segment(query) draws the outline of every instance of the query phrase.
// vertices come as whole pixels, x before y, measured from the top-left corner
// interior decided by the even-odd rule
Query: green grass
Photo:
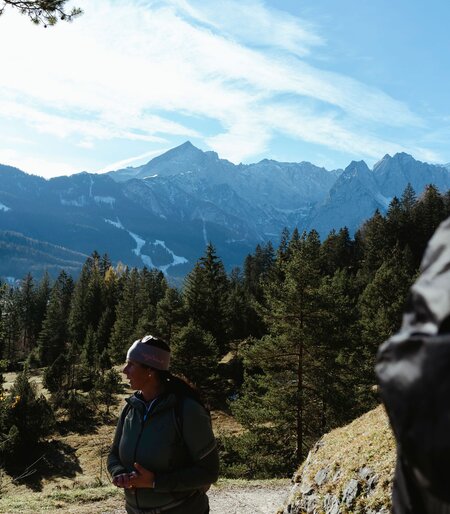
[[[32,492],[13,492],[0,498],[0,513],[19,513],[23,514],[27,513],[48,512],[53,512],[57,510],[66,512],[69,506],[79,507],[79,512],[83,512],[83,505],[104,501],[111,498],[117,498],[117,504],[119,504],[123,496],[123,492],[110,484],[106,485],[93,485],[89,487],[85,486],[63,489],[56,489],[48,493]]]
[[[364,513],[371,509],[376,511],[382,507],[389,509],[392,483],[395,465],[396,447],[394,439],[384,408],[380,406],[343,427],[333,430],[322,438],[319,445],[313,450],[310,460],[302,465],[297,472],[295,480],[315,484],[314,478],[319,470],[326,468],[330,470],[330,476],[336,475],[335,480],[327,480],[321,487],[315,486],[316,491],[322,498],[328,493],[340,498],[343,490],[350,479],[359,480],[358,471],[363,467],[368,466],[378,478],[378,482],[370,495],[360,494],[350,511],[341,504],[341,514],[354,513]]]

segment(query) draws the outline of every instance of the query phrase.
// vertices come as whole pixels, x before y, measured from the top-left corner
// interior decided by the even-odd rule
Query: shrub
[[[26,460],[27,456],[32,453],[39,442],[53,431],[55,424],[55,418],[51,407],[43,395],[39,395],[35,384],[29,382],[27,370],[25,370],[18,375],[14,384],[9,393],[1,395],[0,410],[0,453],[7,463],[13,459],[19,461]]]

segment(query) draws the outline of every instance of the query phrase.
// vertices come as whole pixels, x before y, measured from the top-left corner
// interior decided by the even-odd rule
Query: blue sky
[[[448,92],[450,73],[450,3],[446,0],[283,0],[272,1],[140,0],[83,0],[74,3],[84,9],[84,15],[70,24],[60,23],[50,28],[35,27],[24,17],[10,10],[0,20],[0,162],[47,177],[84,171],[99,172],[140,164],[187,140],[204,150],[213,150],[233,162],[256,162],[264,158],[286,161],[309,161],[329,169],[347,166],[350,161],[364,159],[371,166],[385,155],[404,150],[420,160],[438,163],[450,163],[450,96]]]

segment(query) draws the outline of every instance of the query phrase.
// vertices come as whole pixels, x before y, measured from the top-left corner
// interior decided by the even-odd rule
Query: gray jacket
[[[108,460],[108,470],[113,477],[119,474],[134,471],[134,461],[154,472],[156,476],[154,488],[125,489],[126,503],[137,509],[148,509],[166,507],[188,498],[195,492],[216,481],[218,474],[218,457],[216,443],[212,430],[210,416],[200,404],[191,398],[177,399],[174,394],[163,395],[156,400],[148,413],[144,402],[135,394],[126,400],[129,406],[125,408],[119,420]],[[177,422],[176,402],[181,402],[179,409],[182,420],[182,435]]]

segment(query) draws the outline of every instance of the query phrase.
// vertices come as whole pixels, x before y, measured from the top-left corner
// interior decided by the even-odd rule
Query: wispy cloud
[[[102,173],[116,170],[121,169],[136,163],[141,162],[145,159],[148,159],[160,155],[170,149],[166,147],[167,148],[162,148],[148,152],[132,157],[111,163],[105,166],[100,169],[96,170],[97,173]]]
[[[312,142],[335,150],[357,152],[363,157],[381,155],[396,145],[385,138],[374,135],[382,127],[420,126],[424,122],[403,103],[376,89],[343,75],[318,68],[308,62],[308,57],[316,51],[326,52],[326,41],[317,28],[306,21],[268,6],[259,0],[225,2],[218,11],[214,3],[206,0],[167,0],[163,1],[113,0],[78,1],[86,13],[73,24],[60,24],[50,30],[32,26],[22,17],[9,14],[1,19],[0,46],[10,50],[1,57],[0,93],[10,98],[0,103],[0,117],[24,121],[41,133],[48,133],[62,139],[75,138],[74,144],[85,148],[94,147],[96,141],[115,139],[143,141],[161,146],[172,136],[202,139],[224,157],[234,160],[250,159],[267,149],[271,138],[281,133],[302,141]],[[192,128],[188,122],[178,122],[180,113],[187,119],[210,119],[216,122],[215,130]]]
[[[263,48],[278,49],[289,52],[298,56],[305,56],[310,54],[311,48],[324,45],[325,41],[317,32],[311,24],[304,19],[300,19],[280,10],[267,7],[262,1],[252,0],[246,2],[230,0],[221,4],[220,9],[220,17],[217,16],[217,5],[207,0],[171,0],[169,3],[176,7],[180,13],[184,14],[201,23],[216,30],[227,37],[247,45]]]

